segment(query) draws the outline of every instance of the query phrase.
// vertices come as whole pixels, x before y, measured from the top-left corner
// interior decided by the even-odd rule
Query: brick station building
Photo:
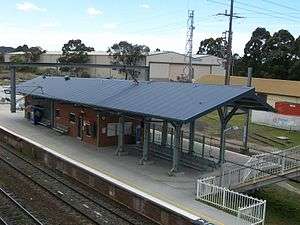
[[[51,100],[33,96],[25,96],[25,117],[35,123],[51,127],[59,132],[64,133],[77,138],[86,143],[95,145],[99,147],[104,147],[116,145],[118,142],[117,136],[118,132],[118,127],[120,116],[104,112],[100,114],[97,110],[90,107],[62,101],[56,100],[51,101]],[[142,124],[141,119],[134,119],[126,118],[124,122],[124,144],[132,144],[136,142],[136,133],[137,133],[136,129],[140,129]],[[54,111],[53,118],[51,118],[51,111]],[[37,114],[41,118],[34,118]],[[53,124],[51,126],[51,119],[53,120]]]
[[[126,145],[133,144],[141,146],[143,154],[141,162],[148,160],[150,148],[149,144],[151,131],[149,123],[160,122],[164,125],[161,134],[161,146],[165,148],[168,137],[167,126],[174,126],[174,145],[169,146],[170,159],[173,163],[172,171],[177,171],[180,159],[186,155],[180,148],[182,124],[190,124],[189,153],[193,156],[194,136],[194,123],[196,119],[214,110],[218,110],[221,123],[221,142],[224,138],[226,124],[238,109],[242,110],[251,109],[272,111],[273,109],[256,95],[254,87],[197,84],[170,82],[160,82],[142,81],[138,83],[133,81],[95,78],[55,77],[42,76],[18,85],[17,92],[25,95],[25,117],[34,123],[44,125],[63,133],[79,139],[84,142],[98,147],[117,146],[117,154],[125,151]],[[225,149],[221,143],[220,157],[220,163],[224,162]],[[226,113],[221,109],[227,105],[231,110]]]

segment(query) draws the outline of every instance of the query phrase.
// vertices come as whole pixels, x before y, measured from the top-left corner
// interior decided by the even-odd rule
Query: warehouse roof
[[[235,86],[211,85],[171,82],[159,82],[143,81],[136,83],[132,81],[126,80],[91,78],[76,78],[64,79],[64,77],[38,77],[18,85],[17,90],[19,93],[53,99],[66,101],[124,113],[138,115],[146,117],[161,118],[185,123],[208,113],[218,108],[227,104],[232,106],[238,104],[242,107],[247,108],[252,108],[264,110],[272,110],[272,107],[263,102],[255,93],[255,89],[251,87]]]
[[[277,79],[255,78],[252,79],[252,84],[255,88],[257,92],[268,94],[287,96],[294,97],[300,97],[300,81],[283,80]],[[199,80],[200,83],[207,84],[223,84],[224,82],[224,76],[214,75],[205,75],[207,76],[202,76]],[[230,81],[231,84],[236,85],[242,85],[246,84],[247,80],[247,77],[231,76]]]

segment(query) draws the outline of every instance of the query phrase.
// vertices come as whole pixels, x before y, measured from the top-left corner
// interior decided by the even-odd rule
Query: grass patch
[[[276,148],[283,149],[294,146],[300,145],[300,132],[294,131],[289,131],[272,127],[250,123],[249,126],[249,135],[259,134],[281,142],[275,137],[281,136],[285,136],[289,138],[289,142],[282,142],[287,145],[285,146],[276,143],[270,142],[271,146]],[[217,112],[214,112],[202,117],[198,120],[202,123],[204,128],[204,132],[208,135],[216,136],[219,135],[219,131],[220,123],[219,118]],[[238,140],[242,140],[242,136],[244,120],[244,115],[234,115],[229,122],[229,126],[237,126],[241,129],[231,132],[229,132],[226,137]],[[262,144],[256,141],[250,139],[250,141],[255,143]]]
[[[292,180],[288,181],[289,184],[296,188],[300,190],[300,183],[299,182],[291,181]],[[299,200],[300,202],[300,199]]]
[[[287,190],[278,186],[275,184],[264,188],[254,194],[254,197],[261,199],[265,199],[267,202],[266,225],[293,225],[300,224],[300,195],[296,193],[287,191]]]

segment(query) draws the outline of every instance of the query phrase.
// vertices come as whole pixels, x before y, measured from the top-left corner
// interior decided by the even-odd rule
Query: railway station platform
[[[169,176],[168,171],[171,166],[171,162],[155,158],[151,162],[144,165],[139,164],[139,157],[131,155],[116,156],[114,147],[97,148],[93,146],[85,144],[76,139],[41,126],[36,126],[32,124],[24,118],[24,112],[18,112],[12,115],[9,111],[9,105],[0,105],[0,129],[31,141],[50,153],[58,156],[90,172],[109,180],[119,186],[121,186],[125,189],[135,193],[148,201],[153,201],[158,205],[190,220],[195,221],[203,219],[212,224],[221,225],[233,225],[238,224],[235,216],[195,200],[196,182],[197,178],[209,176],[208,170],[203,169],[203,171],[182,167],[181,172],[176,176]],[[246,160],[245,157],[235,153],[226,153],[229,158],[233,160]]]

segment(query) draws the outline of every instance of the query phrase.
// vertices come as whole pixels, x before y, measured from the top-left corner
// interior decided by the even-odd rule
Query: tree
[[[231,74],[238,76],[246,76],[247,68],[247,63],[244,59],[244,57],[238,56],[240,55],[236,53],[234,54],[233,55],[233,73]]]
[[[220,58],[225,58],[226,50],[225,45],[226,47],[226,43],[223,38],[220,37],[215,39],[213,38],[209,38],[204,40],[200,42],[199,50],[198,50],[197,54],[206,54],[216,56]]]
[[[295,40],[294,44],[293,55],[293,65],[290,67],[289,72],[289,79],[294,80],[300,80],[300,36]]]
[[[270,33],[265,28],[257,27],[252,34],[251,38],[246,44],[244,50],[244,55],[243,60],[244,64],[246,61],[248,67],[250,66],[254,68],[254,74],[252,75],[261,75],[263,68],[262,70],[262,65],[266,60],[267,55],[264,53],[265,49],[266,43],[271,37]],[[248,68],[244,68],[245,70]]]
[[[299,60],[300,58],[300,36],[295,40],[294,49],[295,58]]]
[[[272,35],[264,28],[257,27],[252,34],[252,36],[245,46],[244,52],[244,56],[235,60],[234,69],[234,74],[245,75],[248,67],[250,66],[254,68],[253,76],[266,78],[281,79],[300,80],[299,75],[300,77],[300,36],[296,39],[286,30],[280,30]]]
[[[300,81],[300,60],[297,60],[291,67],[289,70],[289,80],[296,80]]]
[[[18,55],[14,55],[10,57],[10,62],[17,64],[19,64],[26,63],[25,56],[24,54],[16,54]],[[33,69],[35,68],[27,67],[17,67],[17,71],[24,72],[37,72]]]
[[[278,79],[288,79],[289,73],[289,68],[293,65],[294,55],[293,53],[295,48],[295,40],[293,36],[286,30],[280,30],[274,33],[272,37],[268,39],[265,45],[264,52],[266,56],[265,61],[263,61],[263,65],[266,75],[271,76]]]
[[[26,63],[30,63],[37,62],[40,58],[41,54],[45,53],[46,51],[42,49],[43,48],[37,46],[35,47],[30,47],[29,49],[28,45],[22,45],[24,46],[19,46],[13,51],[16,52],[24,52],[24,62]]]
[[[88,56],[88,52],[94,51],[94,47],[88,47],[79,39],[75,39],[77,40],[69,40],[62,48],[62,56],[57,60],[61,63],[67,63],[65,64],[72,63],[87,63],[89,60]],[[60,68],[64,71],[71,71],[76,73],[77,74],[82,73],[80,74],[84,73],[84,72],[83,68],[76,68],[72,70],[69,68]]]
[[[147,55],[149,54],[150,50],[148,46],[135,44],[135,45],[132,44],[125,41],[121,41],[121,42],[115,44],[111,47],[108,50],[108,52],[112,58],[112,63],[116,65],[127,66],[133,66],[144,65],[146,56]],[[121,72],[125,73],[125,79],[128,79],[128,74],[130,75],[132,79],[136,80],[138,77],[138,72],[133,69],[129,69],[125,68],[127,69],[119,69],[119,72]]]

